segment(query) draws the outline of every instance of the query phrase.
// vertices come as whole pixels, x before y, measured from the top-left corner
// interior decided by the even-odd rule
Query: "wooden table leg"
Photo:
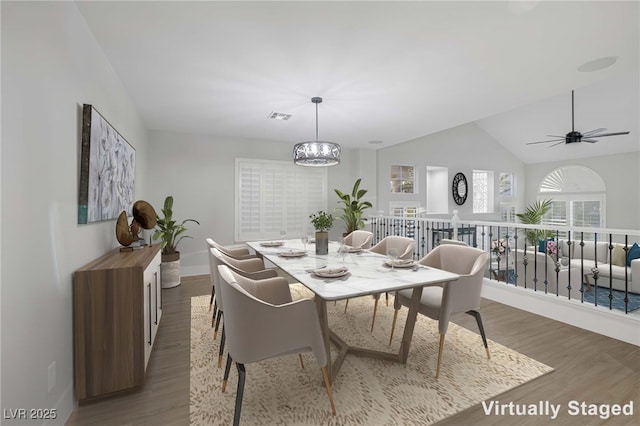
[[[406,321],[403,335],[400,346],[399,354],[399,360],[402,364],[406,364],[408,356],[414,329],[423,288],[422,286],[413,288],[412,295]]]
[[[333,364],[331,356],[330,347],[330,334],[328,324],[328,315],[327,310],[326,301],[316,295],[314,298],[318,314],[321,330],[323,340],[325,345],[325,349],[327,360],[327,366],[326,368],[330,384],[333,383],[334,377]]]

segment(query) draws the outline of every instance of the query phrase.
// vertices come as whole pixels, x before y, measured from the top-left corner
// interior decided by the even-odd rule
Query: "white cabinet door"
[[[144,309],[144,320],[145,328],[144,332],[145,340],[144,344],[145,350],[145,371],[147,366],[154,343],[162,314],[162,290],[160,272],[161,254],[159,251],[151,263],[147,267],[144,271],[143,275],[145,308]]]

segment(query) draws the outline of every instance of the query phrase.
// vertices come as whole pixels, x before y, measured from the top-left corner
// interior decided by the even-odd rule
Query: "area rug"
[[[447,333],[440,378],[436,381],[435,373],[439,336],[436,322],[419,314],[407,365],[348,355],[332,387],[337,413],[335,417],[331,415],[330,406],[315,359],[310,353],[303,354],[305,369],[301,368],[297,354],[247,365],[241,424],[248,425],[429,425],[552,371],[550,367],[489,340],[491,357],[488,361],[480,335],[451,323]],[[211,314],[208,310],[209,296],[200,296],[191,299],[190,425],[219,425],[232,423],[237,382],[237,370],[233,367],[225,394],[221,392],[221,382],[224,370],[216,368],[220,337],[214,341],[211,325]],[[379,304],[374,333],[369,332],[373,306],[371,296],[349,300],[348,311],[344,313],[344,301],[328,304],[330,327],[349,343],[389,352],[388,340],[393,314],[392,305]],[[298,283],[291,286],[294,299],[310,296],[308,291]],[[396,335],[401,336],[407,309],[402,308],[399,315]],[[391,348],[397,352],[400,337],[394,338]]]
[[[625,292],[613,289],[612,290],[611,308],[625,312]],[[610,301],[609,296],[609,287],[598,287],[597,292],[597,296],[598,306],[609,308]],[[640,308],[640,294],[631,293],[627,293],[628,297],[627,312],[632,312]],[[595,287],[583,284],[584,293],[584,302],[594,304],[596,297]]]

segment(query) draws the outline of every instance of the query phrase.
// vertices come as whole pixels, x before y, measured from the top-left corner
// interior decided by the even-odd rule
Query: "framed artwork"
[[[84,104],[83,109],[81,156],[78,218],[79,224],[116,219],[124,209],[130,217],[135,193],[135,150],[111,125],[92,105]]]

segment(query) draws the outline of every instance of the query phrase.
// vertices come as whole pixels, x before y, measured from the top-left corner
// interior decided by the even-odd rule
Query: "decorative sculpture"
[[[156,226],[157,216],[153,207],[147,201],[139,200],[133,204],[133,219],[130,225],[128,222],[126,212],[122,211],[117,219],[116,228],[116,238],[121,245],[131,249],[130,245],[141,240],[139,234],[141,229],[152,229]],[[144,245],[144,241],[143,240],[141,245]]]

